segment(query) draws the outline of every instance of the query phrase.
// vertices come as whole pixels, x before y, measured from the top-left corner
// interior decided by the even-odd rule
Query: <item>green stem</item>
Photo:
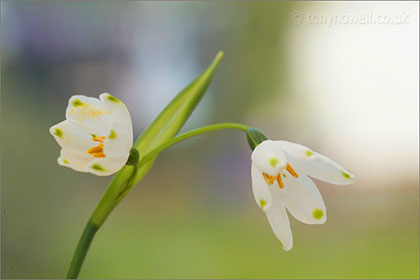
[[[217,130],[228,129],[237,129],[246,132],[249,127],[245,125],[236,123],[220,123],[206,126],[186,132],[179,135],[173,138],[168,141],[163,143],[152,150],[142,157],[139,164],[140,166],[156,156],[161,152],[167,148],[177,143],[189,138],[205,133]]]
[[[86,256],[91,243],[93,239],[95,234],[99,228],[98,226],[93,223],[89,220],[85,227],[76,249],[67,274],[66,279],[76,279],[78,276],[82,265]]]
[[[142,168],[149,161],[157,156],[161,152],[167,148],[183,140],[205,133],[217,130],[228,129],[237,129],[246,132],[249,127],[245,125],[234,123],[220,123],[206,126],[183,133],[156,147],[141,158],[139,163],[134,166],[130,172],[132,172],[128,180],[121,181],[116,175],[110,185],[114,186],[113,182],[115,181],[116,188],[112,187],[109,187],[94,211],[85,227],[75,251],[66,278],[69,279],[76,279],[79,274],[90,245],[93,240],[95,234],[99,229],[105,220],[114,208],[134,186],[137,181],[136,176],[144,176],[150,166],[144,170]]]
[[[66,279],[77,279],[91,243],[93,240],[95,234],[101,226],[104,220],[100,223],[96,222],[97,214],[97,207],[86,225],[83,231],[75,251],[67,274]],[[138,170],[137,165],[135,165],[131,175],[122,189],[114,198],[114,202],[110,209],[108,209],[108,215],[112,210],[124,196],[131,188],[134,184],[134,179],[136,175]],[[98,206],[102,206],[100,202]]]

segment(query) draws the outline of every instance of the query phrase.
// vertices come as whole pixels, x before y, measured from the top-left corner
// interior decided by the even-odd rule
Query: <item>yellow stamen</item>
[[[103,151],[103,145],[101,142],[98,146],[88,149],[87,153],[92,154],[98,153]]]
[[[92,154],[93,156],[98,158],[102,158],[106,157],[106,156],[103,151],[103,140],[107,138],[104,136],[96,137],[98,136],[93,136],[92,139],[93,141],[100,142],[98,145],[98,146],[88,149],[87,152],[88,154]]]
[[[103,139],[104,140],[107,138],[104,136],[99,136],[101,137],[93,136],[92,139],[94,141],[103,143]]]
[[[286,168],[286,169],[293,177],[298,178],[299,176],[296,172],[291,166],[288,162]]]
[[[262,174],[264,178],[268,185],[272,185],[274,182],[276,178],[276,176],[267,175],[269,174],[263,172]]]
[[[281,174],[279,173],[276,178],[280,189],[282,189],[284,186],[284,184],[281,177]]]

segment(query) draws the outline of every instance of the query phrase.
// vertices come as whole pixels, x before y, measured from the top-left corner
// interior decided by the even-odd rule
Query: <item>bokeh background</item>
[[[82,229],[110,179],[75,172],[57,165],[59,147],[48,133],[49,126],[63,120],[68,98],[76,93],[94,96],[106,91],[123,100],[131,112],[136,135],[140,134],[172,97],[205,68],[220,49],[225,55],[208,92],[184,129],[224,121],[235,121],[261,128],[269,137],[301,143],[333,158],[358,176],[357,184],[347,186],[336,186],[317,182],[328,207],[328,222],[322,226],[308,226],[291,219],[294,241],[293,251],[285,252],[280,248],[263,214],[255,204],[251,189],[250,170],[250,150],[243,135],[237,131],[221,131],[192,139],[173,147],[161,154],[150,172],[114,211],[96,236],[80,276],[84,278],[419,278],[419,178],[418,174],[419,94],[419,3],[251,2],[148,2],[77,1],[71,2],[1,1],[1,278],[63,278]],[[309,13],[330,15],[387,14],[408,19],[400,24],[344,23],[330,25],[308,21]]]

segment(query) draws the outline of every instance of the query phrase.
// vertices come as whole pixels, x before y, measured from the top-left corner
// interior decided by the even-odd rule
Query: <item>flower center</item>
[[[93,155],[93,156],[98,158],[102,158],[106,157],[106,156],[103,151],[103,140],[107,138],[104,136],[96,137],[98,136],[92,136],[92,140],[100,143],[95,147],[91,148],[87,150],[87,153]]]
[[[278,176],[273,176],[263,172],[262,174],[264,178],[268,185],[271,185],[275,182],[273,181],[277,181],[280,189],[284,188],[284,184],[282,180],[282,175],[285,176],[285,174],[282,174],[282,170],[280,170],[280,172],[276,175]],[[288,162],[285,168],[294,178],[298,178],[299,176],[289,163]]]

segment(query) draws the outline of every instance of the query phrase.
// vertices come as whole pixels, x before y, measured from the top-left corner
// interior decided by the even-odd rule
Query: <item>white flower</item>
[[[129,156],[131,148],[133,144],[133,133],[130,115],[125,105],[119,100],[108,93],[102,93],[98,99],[81,95],[71,96],[66,112],[66,120],[55,125],[50,128],[50,132],[62,148],[58,159],[58,163],[63,166],[69,167],[77,171],[88,172],[101,176],[105,176],[115,173],[125,165]]]
[[[286,210],[299,221],[308,224],[322,224],[326,222],[326,208],[321,195],[315,184],[308,176],[330,183],[344,185],[354,182],[355,176],[330,159],[301,145],[284,141],[276,141],[266,140],[257,146],[252,153],[252,185],[255,198],[259,206],[266,214],[273,231],[284,250],[290,250],[293,245],[293,239]]]

